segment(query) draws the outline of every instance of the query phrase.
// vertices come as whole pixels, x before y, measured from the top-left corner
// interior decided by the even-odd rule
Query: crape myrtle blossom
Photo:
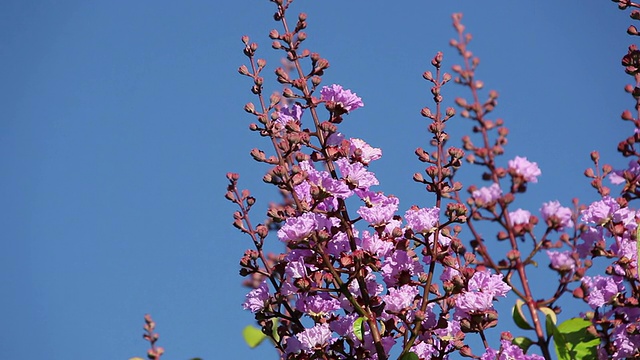
[[[617,281],[612,277],[597,275],[593,277],[587,276],[582,277],[582,283],[587,289],[587,301],[590,306],[595,309],[608,303],[617,294],[624,291],[624,286],[621,282],[621,280]]]
[[[612,359],[623,359],[632,358],[640,346],[640,335],[637,334],[633,335],[629,335],[634,333],[634,329],[629,325],[621,325],[614,328],[613,335],[613,343],[615,347],[616,352],[612,355]],[[634,314],[637,320],[639,314]]]
[[[260,286],[250,291],[246,296],[245,302],[242,305],[243,309],[248,310],[255,313],[264,309],[265,303],[268,298],[269,300],[269,291],[268,286],[265,279]]]
[[[301,106],[295,103],[292,107],[285,106],[280,108],[280,109],[277,113],[277,119],[274,121],[284,126],[289,122],[293,121],[294,122],[300,122],[303,111]]]
[[[364,106],[364,105],[360,97],[348,90],[343,89],[341,85],[334,84],[330,86],[324,86],[321,90],[321,100],[327,102],[331,102],[345,110],[347,113],[356,109]]]
[[[593,202],[590,206],[581,213],[582,217],[581,218],[583,222],[588,223],[594,223],[597,225],[603,225],[613,219],[613,215],[616,211],[620,209],[620,205],[612,197],[606,196],[601,200]]]
[[[571,251],[558,252],[556,251],[546,251],[547,254],[550,260],[550,267],[555,270],[563,272],[570,271],[574,271],[576,266],[576,262],[571,256]]]
[[[363,140],[358,138],[350,138],[348,141],[349,151],[348,155],[350,160],[358,162],[366,166],[372,161],[380,159],[382,155],[382,150],[379,148],[374,148]],[[326,143],[327,146],[340,146],[345,139],[344,134],[337,132],[332,134],[327,138]]]
[[[528,224],[530,220],[531,214],[528,210],[518,209],[512,212],[509,212],[509,214],[511,226]]]
[[[493,308],[492,302],[495,297],[504,297],[512,289],[502,279],[502,275],[492,275],[489,270],[477,271],[468,282],[467,290],[459,295],[455,301],[457,309],[469,314],[478,311],[485,311]]]
[[[562,231],[566,227],[573,227],[574,225],[572,218],[572,210],[566,207],[562,207],[558,201],[549,201],[551,202],[544,203],[540,209],[543,218],[548,225],[552,228]]]
[[[485,353],[479,358],[482,360],[544,360],[544,357],[536,354],[526,355],[519,346],[515,345],[511,341],[503,339],[501,342],[501,346],[499,350],[491,349],[493,348],[487,348]]]
[[[384,310],[386,314],[394,313],[398,313],[409,308],[413,304],[415,297],[420,293],[417,286],[404,285],[399,288],[392,288],[394,287],[388,289],[389,294],[384,296],[383,299],[386,305]]]
[[[411,278],[413,276],[424,272],[424,269],[422,265],[415,256],[410,256],[405,250],[396,250],[393,254],[385,259],[381,268],[384,281],[388,287],[407,283]]]
[[[293,241],[299,241],[304,239],[310,235],[314,230],[329,229],[336,224],[333,223],[339,220],[334,218],[328,219],[324,214],[308,212],[299,216],[287,218],[284,225],[278,230],[277,235],[280,240],[286,243]]]
[[[340,300],[333,298],[326,293],[319,293],[321,294],[308,296],[303,294],[301,294],[296,302],[296,309],[313,316],[326,316],[330,315],[335,311],[341,309]]]
[[[536,162],[532,162],[528,161],[526,157],[522,157],[516,156],[513,160],[509,160],[508,165],[509,169],[513,170],[517,174],[521,176],[524,180],[528,182],[537,183],[537,177],[541,175],[541,171],[538,166]]]
[[[365,206],[361,206],[356,212],[366,221],[372,225],[383,225],[390,221],[398,208],[399,203],[399,199],[392,196],[388,197],[379,192],[377,193],[356,189],[355,191],[358,196],[365,202]]]
[[[472,192],[472,196],[474,200],[478,206],[486,206],[493,203],[502,196],[502,191],[499,184],[495,183],[488,187],[483,187]]]
[[[317,324],[313,327],[305,330],[297,334],[293,337],[288,338],[286,342],[286,350],[287,354],[294,353],[301,351],[310,352],[323,347],[333,342],[332,333],[327,323],[322,324]]]
[[[345,158],[341,158],[335,161],[341,173],[347,182],[357,188],[367,190],[369,187],[380,184],[374,173],[370,172],[360,163],[351,163]]]
[[[404,217],[407,222],[408,227],[417,233],[430,233],[436,230],[437,225],[439,220],[440,209],[438,207],[428,208],[418,208],[414,206],[409,210],[406,211]]]
[[[616,185],[624,183],[626,181],[624,176],[625,172],[631,175],[634,179],[640,176],[640,163],[636,160],[630,160],[627,170],[616,170],[612,171],[609,175],[609,179],[612,184]]]
[[[339,180],[333,179],[330,173],[326,171],[319,171],[315,170],[309,161],[303,161],[299,164],[301,169],[307,172],[307,181],[311,182],[333,196],[337,198],[345,199],[352,195],[352,192],[344,182]]]

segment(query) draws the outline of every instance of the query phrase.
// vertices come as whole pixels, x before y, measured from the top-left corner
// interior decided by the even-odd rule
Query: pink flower
[[[334,84],[332,85],[323,87],[321,91],[321,100],[328,102],[332,102],[339,106],[347,112],[351,111],[364,106],[364,105],[360,97],[353,93],[349,90],[345,90],[339,85]]]
[[[552,251],[546,251],[547,254],[551,261],[550,268],[560,271],[571,271],[575,270],[576,262],[571,256],[571,251],[560,252]]]
[[[389,288],[389,294],[383,297],[384,302],[386,303],[385,312],[389,312],[398,313],[409,308],[413,303],[415,296],[419,294],[417,286],[402,285],[399,289],[393,288]]]
[[[531,214],[528,210],[518,209],[512,212],[509,212],[510,221],[512,226],[519,225],[528,224],[530,220]]]
[[[495,183],[488,187],[483,187],[472,192],[472,196],[478,205],[479,206],[485,206],[490,204],[494,202],[502,196],[502,191],[499,184]]]
[[[332,333],[327,322],[323,324],[317,324],[313,327],[305,330],[288,339],[286,345],[286,353],[293,353],[301,350],[306,351],[311,351],[317,348],[321,348],[330,342]]]
[[[381,158],[382,154],[382,150],[379,148],[374,148],[364,141],[360,139],[356,138],[349,139],[350,144],[349,156],[354,158],[355,160],[359,161],[365,165],[368,165],[370,161],[376,160]]]
[[[537,163],[528,161],[526,157],[522,157],[516,156],[515,159],[508,161],[508,168],[514,170],[516,174],[521,175],[524,179],[526,181],[534,183],[537,183],[537,176],[541,176],[541,171],[538,167]]]
[[[415,233],[429,233],[435,230],[439,220],[440,209],[436,207],[431,208],[410,209],[406,212],[404,217],[408,224],[408,227],[412,229]]]
[[[621,283],[617,282],[611,277],[597,275],[593,277],[586,276],[582,278],[582,283],[586,285],[588,289],[587,302],[594,309],[604,305],[610,301],[617,293],[624,291],[624,287]]]
[[[572,210],[566,207],[562,207],[558,201],[552,201],[543,204],[540,210],[543,218],[551,228],[554,228],[558,230],[562,230],[566,227],[573,227],[574,225],[572,218]]]
[[[254,313],[255,313],[264,309],[266,299],[269,299],[269,290],[266,281],[263,281],[259,287],[250,291],[246,296],[245,302],[241,305],[245,310],[249,310]]]

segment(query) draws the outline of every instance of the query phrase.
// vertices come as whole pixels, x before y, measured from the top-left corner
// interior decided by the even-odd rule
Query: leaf
[[[364,336],[365,330],[364,326],[363,325],[364,317],[359,317],[361,318],[356,319],[353,324],[353,331],[354,335],[358,338],[358,340],[362,341]]]
[[[512,344],[513,344],[521,348],[524,353],[526,353],[529,347],[533,344],[532,340],[526,337],[517,337],[512,340]]]
[[[515,323],[518,327],[522,329],[527,330],[533,329],[533,328],[526,320],[522,311],[522,307],[524,303],[521,299],[517,299],[515,304],[512,310],[512,316]]]
[[[243,338],[250,348],[254,348],[258,346],[266,337],[266,336],[260,329],[256,327],[251,325],[247,325],[242,332]]]
[[[573,318],[565,321],[557,327],[557,331],[562,334],[565,341],[569,358],[574,359],[593,359],[597,358],[597,348],[600,343],[600,339],[587,331],[587,329],[591,324],[591,322],[582,318]]]
[[[569,353],[566,341],[563,334],[559,331],[553,322],[552,318],[548,314],[545,321],[547,329],[553,336],[554,343],[557,356],[559,360],[573,360]]]
[[[553,324],[554,325],[558,324],[557,323],[557,316],[555,312],[551,309],[547,307],[543,307],[539,308],[539,310],[546,315],[544,316],[550,317]],[[547,332],[548,337],[549,336],[553,334],[552,330],[551,330],[548,325],[546,328]]]
[[[407,352],[409,353],[405,353],[399,360],[419,360],[419,358],[417,354],[413,352]]]

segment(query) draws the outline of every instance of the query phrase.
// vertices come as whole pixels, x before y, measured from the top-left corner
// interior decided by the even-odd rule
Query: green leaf
[[[565,341],[566,350],[568,354],[568,358],[575,359],[593,359],[597,358],[597,348],[600,343],[600,339],[587,331],[587,329],[591,324],[591,322],[582,318],[573,318],[565,321],[558,326],[557,330],[563,337]]]
[[[417,354],[413,352],[409,352],[402,355],[402,357],[398,360],[419,360],[419,358]]]
[[[260,329],[256,327],[251,325],[247,325],[242,332],[243,338],[250,348],[254,348],[258,346],[266,337],[266,336]]]
[[[553,324],[554,325],[558,324],[557,323],[557,317],[555,312],[551,309],[547,307],[542,307],[538,309],[543,313],[544,313],[546,317],[550,317]],[[549,326],[546,326],[547,334],[550,337],[553,333],[552,329],[549,328]]]
[[[521,348],[524,353],[526,353],[529,347],[533,344],[532,340],[526,337],[517,337],[512,340],[512,344],[513,344]]]
[[[512,310],[512,316],[515,323],[518,327],[522,329],[527,330],[533,329],[533,327],[529,324],[525,318],[522,309],[522,305],[523,307],[524,303],[521,299],[517,299],[515,304]]]
[[[566,341],[563,334],[559,331],[553,322],[551,316],[546,315],[546,325],[547,329],[553,336],[554,343],[557,356],[559,360],[574,360],[574,358],[570,357]]]
[[[364,317],[359,317],[361,318],[356,319],[353,324],[353,331],[354,335],[358,338],[358,340],[362,341],[365,333],[365,328],[363,325]]]

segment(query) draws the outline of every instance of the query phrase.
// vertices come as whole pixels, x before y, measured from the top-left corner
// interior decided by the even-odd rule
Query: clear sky
[[[270,50],[268,32],[277,25],[272,19],[273,5],[266,0],[206,1],[39,1],[7,0],[0,2],[0,194],[2,205],[0,267],[0,359],[124,359],[145,354],[146,345],[141,336],[144,313],[152,313],[168,360],[200,356],[206,360],[270,356],[266,346],[252,351],[241,341],[240,330],[254,318],[240,307],[246,291],[240,285],[238,261],[250,242],[231,226],[233,206],[224,199],[227,171],[241,172],[241,186],[250,188],[259,202],[253,215],[260,222],[267,202],[276,200],[275,192],[260,181],[266,168],[250,160],[249,149],[270,147],[247,128],[252,119],[241,107],[252,100],[249,81],[235,71],[245,60],[240,39],[245,33],[261,44],[259,56],[268,58],[267,89],[280,88],[271,75],[280,55]],[[614,153],[617,142],[630,132],[630,126],[619,120],[619,114],[632,103],[621,89],[630,78],[623,74],[620,61],[632,39],[624,33],[631,20],[610,1],[423,1],[339,0],[295,1],[290,14],[308,12],[307,47],[331,61],[323,82],[341,84],[362,96],[365,106],[347,117],[341,128],[347,136],[360,137],[383,150],[383,158],[371,166],[381,181],[380,190],[399,196],[402,212],[412,205],[431,206],[431,197],[410,179],[425,167],[413,157],[414,148],[428,145],[428,134],[419,110],[430,103],[429,86],[420,76],[437,50],[443,50],[447,67],[459,61],[447,42],[454,36],[449,14],[463,11],[465,24],[475,37],[471,49],[482,59],[478,77],[501,94],[495,115],[504,118],[511,132],[504,162],[519,154],[539,163],[543,175],[518,204],[536,213],[542,202],[557,199],[567,205],[574,195],[586,202],[596,198],[582,172],[589,164],[589,151],[597,149],[618,168],[627,163]],[[452,84],[443,90],[450,105],[461,90]],[[451,132],[452,144],[459,144],[460,132]],[[461,130],[470,128],[465,120],[457,118]]]

